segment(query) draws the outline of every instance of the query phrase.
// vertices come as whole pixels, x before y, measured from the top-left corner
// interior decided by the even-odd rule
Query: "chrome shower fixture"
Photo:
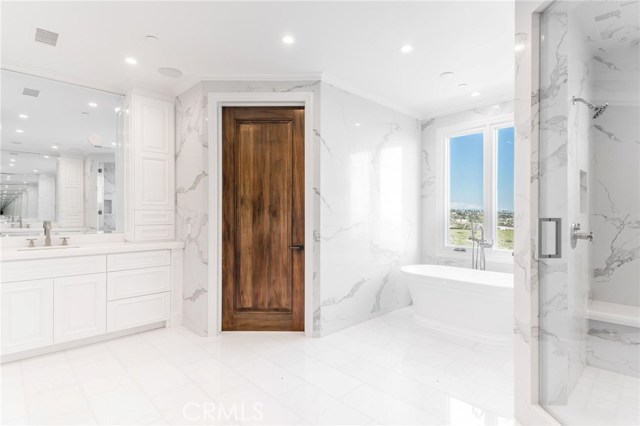
[[[601,105],[595,105],[589,102],[582,98],[576,97],[574,96],[572,99],[572,104],[575,105],[577,101],[578,102],[584,103],[586,105],[595,112],[592,118],[595,119],[599,117],[607,108],[609,103],[605,103]]]

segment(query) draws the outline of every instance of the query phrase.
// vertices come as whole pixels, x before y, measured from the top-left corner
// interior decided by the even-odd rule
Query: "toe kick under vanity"
[[[17,249],[3,249],[0,261],[1,333],[2,363],[159,327],[180,325],[182,313],[182,261],[184,242],[147,242],[139,243],[121,242],[104,244],[87,244],[77,248],[26,251]]]

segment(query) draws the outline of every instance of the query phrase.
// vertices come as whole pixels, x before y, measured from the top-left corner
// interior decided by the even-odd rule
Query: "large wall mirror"
[[[43,234],[43,221],[52,221],[53,233],[63,234],[123,232],[123,172],[122,153],[124,96],[10,71],[2,70],[1,112],[2,130],[0,169],[0,234],[4,237]]]

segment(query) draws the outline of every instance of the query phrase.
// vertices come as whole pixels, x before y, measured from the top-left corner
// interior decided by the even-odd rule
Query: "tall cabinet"
[[[172,99],[162,99],[132,92],[128,96],[128,113],[125,119],[125,170],[127,218],[125,234],[128,241],[171,240],[175,235],[175,166],[174,155],[175,151],[174,138],[174,104]]]

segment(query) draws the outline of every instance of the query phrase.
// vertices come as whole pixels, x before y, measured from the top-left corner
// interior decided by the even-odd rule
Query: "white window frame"
[[[436,235],[438,243],[436,254],[440,257],[463,259],[470,259],[470,247],[466,252],[456,251],[448,243],[450,194],[450,138],[479,133],[483,133],[483,199],[485,238],[493,241],[494,245],[484,251],[488,261],[507,263],[513,263],[512,250],[500,249],[494,247],[497,239],[497,196],[498,130],[507,127],[514,127],[514,120],[512,115],[492,117],[484,120],[464,123],[453,126],[439,128],[436,132],[437,142],[437,150],[436,175],[439,184],[436,191],[437,205],[437,230]]]

